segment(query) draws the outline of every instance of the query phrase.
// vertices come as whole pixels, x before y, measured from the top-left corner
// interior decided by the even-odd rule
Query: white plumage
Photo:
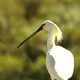
[[[56,46],[55,43],[55,38],[57,38],[57,42],[62,40],[62,33],[58,26],[56,24],[49,20],[45,20],[47,21],[43,22],[39,29],[37,30],[31,35],[20,44],[19,43],[18,48],[25,42],[28,40],[37,33],[42,30],[46,30],[47,31],[49,35],[48,34],[47,44],[48,52],[46,54],[46,66],[52,80],[67,80],[72,77],[72,76],[74,69],[74,58],[71,52],[68,50],[60,46]]]
[[[46,54],[46,63],[47,69],[50,75],[52,80],[67,80],[72,76],[74,68],[74,59],[72,53],[68,50],[60,46],[56,46],[55,43],[55,39],[57,36],[57,41],[61,41],[62,37],[62,33],[60,29],[59,29],[57,25],[50,21],[45,21],[44,24],[45,22],[45,26],[43,28],[45,27],[45,31],[47,29],[49,35],[48,36],[47,44],[48,52]]]
[[[46,63],[47,69],[50,75],[52,80],[56,80],[54,79],[61,80],[67,80],[72,76],[74,67],[74,63],[73,54],[72,56],[71,52],[60,46],[53,46],[46,54]]]

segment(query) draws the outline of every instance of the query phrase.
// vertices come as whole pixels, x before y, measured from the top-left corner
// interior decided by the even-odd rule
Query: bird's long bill
[[[43,24],[38,28],[40,29],[38,29],[32,34],[27,38],[18,45],[17,48],[18,48],[28,40],[35,35],[40,31],[43,29],[44,24]]]

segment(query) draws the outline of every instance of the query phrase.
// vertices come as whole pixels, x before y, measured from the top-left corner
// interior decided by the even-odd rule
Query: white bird
[[[43,22],[41,26],[40,26],[38,30],[37,30],[31,35],[26,39],[19,45],[18,44],[18,48],[25,42],[37,33],[42,30],[46,30],[47,31],[49,35],[48,34],[47,46],[48,50],[46,54],[46,66],[51,78],[51,80],[67,80],[72,77],[74,69],[74,58],[71,52],[68,50],[60,46],[55,45],[55,38],[57,38],[57,41],[61,41],[62,39],[62,33],[58,26],[56,24],[49,20],[47,20]]]

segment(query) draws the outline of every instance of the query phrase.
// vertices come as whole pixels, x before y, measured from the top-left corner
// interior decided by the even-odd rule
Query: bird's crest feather
[[[61,30],[60,30],[56,24],[53,25],[55,25],[54,29],[54,33],[57,38],[57,42],[60,42],[63,38]]]

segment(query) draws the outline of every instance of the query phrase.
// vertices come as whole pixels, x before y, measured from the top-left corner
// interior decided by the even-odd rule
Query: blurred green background
[[[45,64],[45,60],[46,56],[45,54],[47,51],[46,44],[47,36],[45,32],[43,31],[39,33],[18,49],[17,50],[17,45],[27,37],[33,32],[41,25],[43,21],[48,20],[46,19],[51,20],[57,24],[61,29],[62,30],[64,39],[62,41],[59,45],[60,45],[68,49],[73,53],[75,61],[75,68],[73,76],[70,80],[80,80],[80,0],[0,0],[0,80],[51,80],[46,68]]]

